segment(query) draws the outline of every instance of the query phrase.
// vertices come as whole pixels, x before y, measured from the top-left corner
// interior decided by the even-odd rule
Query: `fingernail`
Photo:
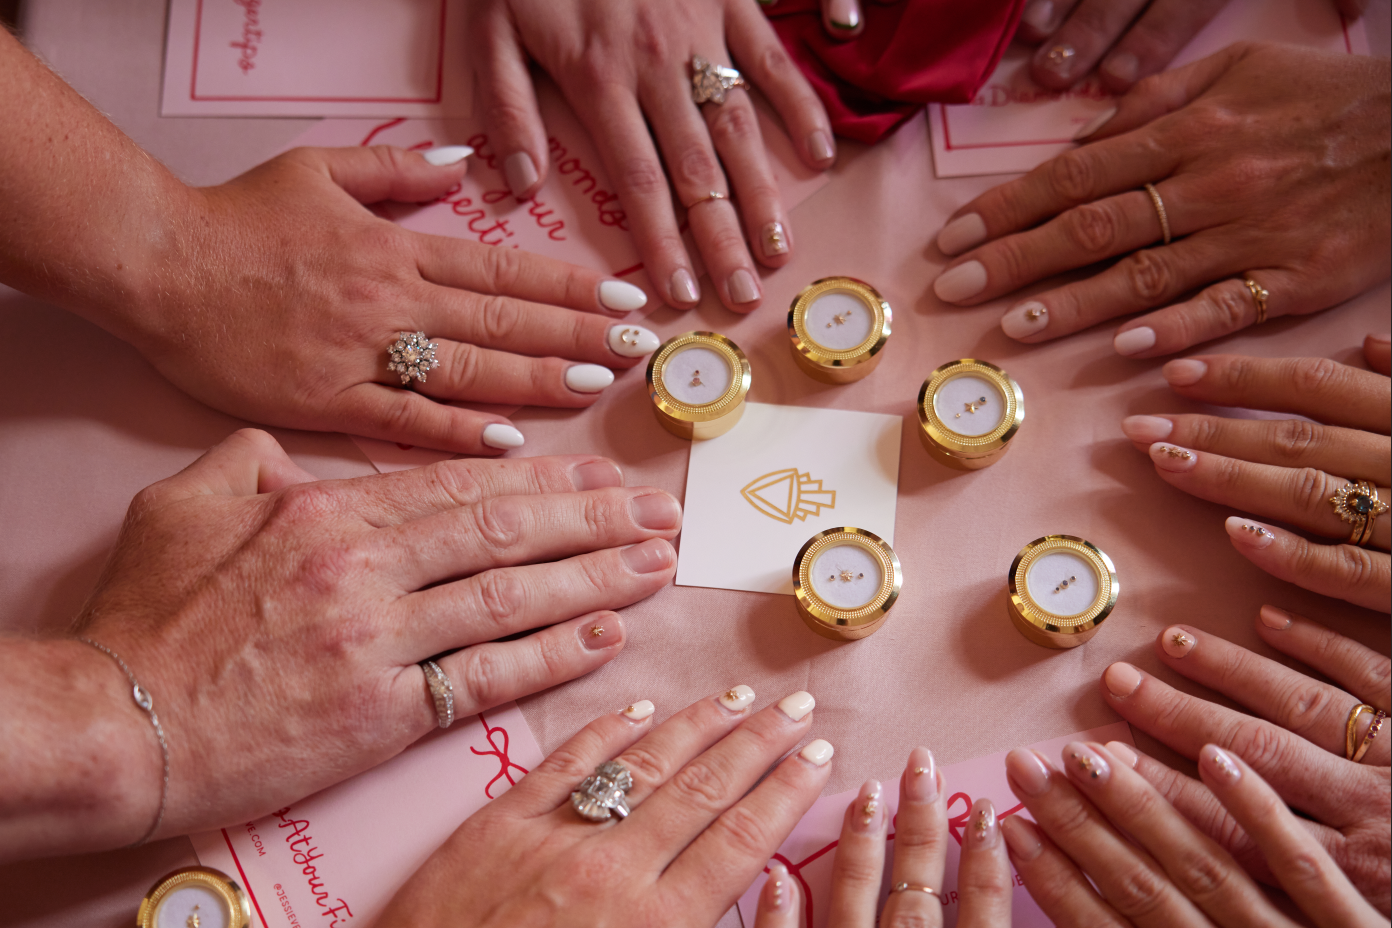
[[[1001,319],[1001,329],[1008,337],[1019,339],[1038,333],[1047,327],[1049,320],[1047,307],[1037,301],[1028,301],[1011,308]]]
[[[916,747],[910,754],[904,788],[906,799],[916,802],[934,802],[939,796],[935,759],[931,751],[925,747]]]
[[[823,766],[831,760],[834,754],[834,748],[828,741],[817,739],[807,744],[799,753],[801,757],[815,766]]]
[[[427,150],[422,153],[423,158],[430,164],[434,166],[446,166],[456,164],[474,153],[474,148],[467,146],[446,146]]]
[[[799,691],[785,697],[777,703],[777,707],[790,719],[795,722],[801,721],[815,706],[815,699],[809,692]]]
[[[1128,357],[1142,352],[1154,347],[1157,339],[1155,331],[1146,325],[1117,333],[1114,338],[1114,350],[1120,355]]]
[[[762,230],[761,239],[765,256],[772,257],[788,253],[789,249],[785,230],[781,222],[773,221],[766,224]]]
[[[1117,114],[1117,107],[1113,106],[1099,113],[1076,131],[1073,136],[1074,141],[1083,140],[1100,130],[1105,125]]]
[[[1167,362],[1162,368],[1162,375],[1171,386],[1189,386],[1195,384],[1205,376],[1207,369],[1207,363],[1194,359],[1178,359]]]
[[[885,821],[880,782],[872,779],[865,782],[856,799],[852,801],[851,825],[854,831],[865,833],[876,831]]]
[[[860,8],[857,0],[831,0],[827,11],[828,21],[833,30],[842,33],[855,30],[860,26],[861,18]]]
[[[1104,62],[1101,69],[1109,74],[1117,80],[1129,83],[1134,83],[1138,74],[1139,64],[1138,60],[1134,54],[1125,51],[1112,54]]]
[[[835,150],[830,136],[822,130],[816,130],[808,135],[807,140],[808,150],[813,160],[818,162],[830,160],[835,157]]]
[[[1382,344],[1392,343],[1392,335],[1386,334],[1370,333],[1368,337],[1371,340]]]
[[[1125,436],[1133,442],[1150,444],[1163,440],[1169,436],[1173,429],[1173,421],[1166,418],[1142,415],[1132,415],[1122,420],[1121,427]]]
[[[600,283],[598,294],[600,303],[609,310],[621,312],[630,312],[641,308],[647,304],[647,294],[640,288],[627,282],[616,280],[607,280]]]
[[[1225,519],[1225,529],[1232,539],[1246,547],[1254,549],[1263,549],[1269,546],[1275,539],[1274,534],[1265,526],[1259,523],[1233,516]]]
[[[1134,770],[1138,762],[1138,756],[1130,746],[1123,742],[1115,741],[1111,741],[1106,744],[1107,750],[1115,757],[1129,768]]]
[[[1178,626],[1171,626],[1161,634],[1161,646],[1163,651],[1172,658],[1182,659],[1192,650],[1196,643],[1196,638]]]
[[[696,303],[700,300],[700,294],[695,281],[690,271],[685,268],[679,268],[671,275],[670,286],[670,294],[672,301],[676,304]]]
[[[1016,748],[1007,753],[1006,764],[1008,776],[1023,792],[1030,796],[1039,796],[1048,790],[1050,773],[1048,768],[1036,753],[1028,749]]]
[[[790,895],[789,882],[789,875],[785,866],[780,863],[774,863],[769,866],[769,875],[761,896],[761,901],[765,909],[771,911],[781,911],[787,905]]]
[[[617,614],[610,614],[602,619],[595,620],[580,629],[581,641],[585,648],[589,650],[598,650],[611,647],[623,641],[623,628],[622,621]]]
[[[1074,47],[1066,43],[1058,43],[1044,49],[1036,55],[1036,59],[1042,67],[1065,79],[1069,77],[1076,54]]]
[[[652,539],[626,548],[621,553],[625,564],[637,574],[646,574],[667,569],[671,564],[673,557],[673,551],[670,544],[660,539]]]
[[[1274,630],[1283,631],[1289,629],[1293,622],[1292,615],[1276,607],[1268,605],[1263,605],[1259,612],[1260,619],[1265,626]]]
[[[756,694],[748,685],[737,685],[719,695],[716,700],[728,710],[734,712],[741,712],[754,702]]]
[[[1156,442],[1150,447],[1149,452],[1152,460],[1159,469],[1169,472],[1178,473],[1184,473],[1192,470],[1198,463],[1197,453],[1176,445],[1160,442]]]
[[[937,237],[937,244],[940,251],[947,255],[956,255],[984,241],[987,237],[987,231],[984,221],[980,215],[973,212],[954,219],[942,228]]]
[[[987,284],[987,276],[985,267],[980,261],[972,260],[944,271],[934,280],[933,288],[938,297],[944,301],[953,303],[970,298],[984,290]]]
[[[738,268],[731,275],[728,281],[728,289],[731,302],[738,305],[752,302],[758,299],[760,295],[753,276],[749,271],[743,268]]]
[[[1123,662],[1117,662],[1110,665],[1104,672],[1103,679],[1106,686],[1113,696],[1119,698],[1125,698],[1133,694],[1142,682],[1142,676],[1139,670],[1129,663]]]
[[[1049,0],[1036,0],[1027,6],[1021,16],[1023,21],[1041,33],[1048,33],[1053,31],[1054,4]]]
[[[630,502],[631,513],[636,524],[645,529],[662,531],[676,528],[680,523],[681,511],[677,501],[664,491],[635,497]]]
[[[996,846],[999,840],[999,827],[994,807],[989,799],[981,798],[972,807],[968,832],[968,840],[975,849],[988,849]]]
[[[1038,838],[1034,828],[1025,820],[1016,815],[1011,815],[1000,822],[1000,829],[1011,852],[1017,858],[1026,862],[1034,860],[1043,850],[1042,843]]]
[[[613,383],[615,374],[608,368],[600,365],[590,364],[573,365],[566,370],[564,379],[567,387],[572,391],[584,393],[594,393],[602,391]]]
[[[620,714],[633,721],[640,721],[650,717],[654,714],[655,708],[653,701],[644,699],[636,702],[623,709]]]
[[[1081,742],[1071,742],[1064,749],[1065,767],[1073,778],[1085,784],[1095,783],[1100,784],[1106,783],[1110,776],[1110,766],[1102,756]]]
[[[520,447],[526,442],[523,434],[513,426],[501,423],[492,423],[484,428],[481,435],[482,443],[489,447],[506,450]]]
[[[524,194],[537,182],[539,176],[534,162],[528,152],[520,151],[514,153],[506,158],[504,164],[504,174],[507,185],[515,198],[522,199]]]
[[[580,492],[623,485],[623,473],[613,462],[606,460],[599,460],[580,465],[574,468],[571,473],[572,482],[575,490]]]
[[[1201,770],[1207,773],[1219,783],[1229,786],[1236,784],[1241,778],[1241,770],[1227,753],[1214,744],[1206,744],[1201,750],[1199,756],[1199,765]]]
[[[660,340],[655,333],[641,326],[625,325],[617,325],[610,328],[608,335],[608,343],[611,350],[622,357],[641,357],[650,354],[660,346]]]

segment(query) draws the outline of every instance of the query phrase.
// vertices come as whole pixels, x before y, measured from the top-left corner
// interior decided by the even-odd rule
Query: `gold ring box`
[[[801,291],[791,304],[787,323],[792,353],[796,364],[809,376],[824,383],[843,384],[856,381],[871,373],[881,360],[881,353],[891,334],[892,308],[872,286],[855,278],[839,276],[816,280]]]
[[[702,440],[716,437],[732,429],[743,415],[746,396],[751,386],[752,372],[749,360],[734,342],[719,333],[695,331],[673,337],[661,345],[649,360],[646,376],[647,386],[658,422],[671,433],[685,439]]]
[[[933,371],[920,390],[917,405],[920,438],[930,455],[948,466],[965,470],[983,469],[1004,454],[1024,419],[1023,393],[1018,383],[999,367],[977,359],[961,359],[944,364]]]
[[[1047,535],[1029,543],[1014,559],[1008,577],[1008,612],[1013,625],[1029,640],[1044,647],[1067,649],[1083,644],[1094,635],[1115,607],[1120,585],[1113,563],[1108,556],[1090,542],[1072,535]]]
[[[229,928],[249,928],[251,907],[247,894],[242,887],[225,874],[215,869],[195,866],[175,870],[158,881],[141,901],[137,915],[137,928],[162,928],[169,925],[225,926]]]
[[[821,636],[840,641],[858,640],[872,634],[884,624],[902,589],[902,570],[896,554],[882,538],[868,531],[852,527],[830,528],[815,535],[802,546],[793,565],[792,579],[799,614],[808,627]]]

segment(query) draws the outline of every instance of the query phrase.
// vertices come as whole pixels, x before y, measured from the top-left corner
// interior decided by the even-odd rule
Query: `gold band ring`
[[[1260,285],[1248,275],[1244,277],[1244,283],[1253,298],[1257,311],[1256,324],[1260,325],[1267,320],[1267,301],[1270,295],[1268,290]]]
[[[1356,546],[1365,547],[1371,542],[1376,519],[1390,508],[1388,504],[1380,499],[1376,485],[1365,479],[1351,482],[1339,488],[1329,500],[1339,518],[1353,526],[1348,543]]]
[[[1361,762],[1371,743],[1378,733],[1388,714],[1379,708],[1376,712],[1372,723],[1361,739],[1350,760],[1356,763]]]
[[[1162,199],[1156,187],[1150,183],[1145,183],[1144,188],[1151,200],[1158,217],[1162,233],[1163,244],[1167,245],[1171,243],[1172,238],[1171,231],[1166,209]]]
[[[893,894],[909,891],[916,891],[925,893],[941,900],[937,892],[933,889],[925,885],[913,884],[906,882],[898,882],[893,885],[890,892]]]
[[[1376,711],[1373,707],[1364,703],[1359,703],[1350,711],[1346,723],[1346,746],[1345,755],[1346,759],[1353,760],[1356,751],[1355,736],[1358,719],[1365,712],[1376,715]]]
[[[712,191],[705,195],[684,206],[689,211],[697,205],[708,202],[728,199],[726,194],[716,191]]]

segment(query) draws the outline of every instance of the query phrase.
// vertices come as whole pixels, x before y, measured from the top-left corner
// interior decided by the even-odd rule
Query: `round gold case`
[[[900,593],[902,585],[902,570],[896,554],[884,540],[872,532],[849,526],[829,529],[815,535],[802,546],[793,565],[792,577],[797,607],[801,618],[814,632],[830,639],[844,641],[867,637],[883,625]],[[881,582],[874,596],[863,605],[853,609],[840,608],[824,600],[816,591],[809,572],[825,550],[844,545],[851,545],[862,549],[880,565]]]
[[[957,469],[971,470],[986,467],[1004,454],[1024,419],[1023,393],[1018,383],[999,367],[984,361],[973,359],[961,359],[947,363],[935,369],[920,389],[917,405],[920,438],[926,450],[939,461]],[[948,383],[965,375],[990,382],[1005,405],[1000,421],[991,431],[977,435],[964,434],[953,429],[950,420],[944,421],[936,407],[936,395]]]
[[[161,908],[167,904],[178,904],[177,895],[192,888],[203,890],[197,895],[205,900],[210,894],[223,911],[215,914],[202,910],[177,921],[179,928],[196,923],[202,928],[223,924],[229,928],[249,928],[251,909],[248,897],[242,887],[225,874],[217,870],[203,867],[187,867],[171,872],[156,883],[141,901],[137,915],[137,928],[157,928],[170,922],[162,917]]]
[[[744,411],[745,398],[751,386],[752,372],[749,360],[735,343],[721,334],[701,331],[694,331],[673,337],[661,345],[651,357],[646,372],[647,387],[657,420],[666,429],[679,437],[696,440],[709,439],[723,434],[737,424]],[[667,387],[663,376],[666,365],[681,352],[692,347],[706,348],[720,355],[728,367],[730,374],[724,391],[714,401],[699,405],[688,404],[675,397]]]
[[[1048,535],[1030,542],[1014,559],[1008,577],[1008,612],[1012,623],[1027,639],[1042,646],[1059,649],[1071,648],[1083,644],[1094,635],[1115,606],[1119,591],[1119,583],[1113,563],[1108,556],[1089,541],[1072,535]],[[1032,593],[1027,581],[1030,568],[1041,558],[1054,553],[1070,554],[1087,563],[1095,575],[1097,587],[1096,594],[1087,608],[1073,614],[1061,615],[1050,611],[1036,593]]]
[[[800,292],[790,306],[787,323],[793,357],[798,366],[811,377],[822,382],[834,384],[850,383],[866,376],[878,365],[882,351],[891,333],[892,308],[872,286],[855,278],[839,276],[816,280]],[[845,294],[857,301],[869,318],[868,333],[857,344],[841,348],[830,347],[818,340],[816,326],[809,322],[808,311],[817,300],[827,294]],[[829,328],[846,323],[841,313],[820,324]]]

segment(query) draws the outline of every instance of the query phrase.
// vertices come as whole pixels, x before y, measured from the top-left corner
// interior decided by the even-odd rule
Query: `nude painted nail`
[[[931,751],[925,747],[916,747],[910,754],[904,782],[904,795],[907,800],[915,802],[934,802],[939,796],[935,759]]]
[[[808,150],[813,160],[818,162],[830,160],[835,157],[835,150],[828,134],[821,130],[815,130],[807,136],[807,144]]]
[[[1130,83],[1134,83],[1137,77],[1139,69],[1139,61],[1134,54],[1123,51],[1112,54],[1103,63],[1101,69],[1119,81]]]
[[[1127,357],[1135,355],[1150,349],[1156,344],[1157,338],[1155,331],[1146,325],[1116,333],[1114,340],[1114,350],[1120,355]]]
[[[622,357],[642,357],[652,353],[660,346],[660,340],[655,333],[644,327],[632,325],[617,325],[610,328],[608,335],[608,343],[611,350]]]
[[[438,148],[433,148],[422,152],[423,158],[430,164],[434,166],[447,166],[456,164],[474,153],[474,149],[469,146],[445,146]]]
[[[1080,141],[1087,138],[1097,132],[1113,118],[1119,110],[1114,105],[1099,113],[1076,131],[1073,136],[1074,141]]]
[[[781,222],[773,221],[766,224],[761,233],[763,252],[766,257],[772,257],[788,253],[789,247],[785,229]]]
[[[738,268],[730,276],[727,285],[731,302],[738,305],[752,302],[758,299],[760,295],[754,277],[747,269]]]
[[[1028,862],[1037,858],[1043,849],[1042,845],[1033,826],[1020,816],[1012,815],[1000,821],[1000,829],[1011,852],[1018,859]]]
[[[1049,324],[1048,307],[1037,301],[1027,301],[1011,308],[1001,319],[1001,329],[1009,338],[1020,339],[1043,331]]]
[[[1050,769],[1036,753],[1028,749],[1016,748],[1007,753],[1006,766],[1009,777],[1022,791],[1031,796],[1039,796],[1049,789]]]
[[[1042,48],[1036,56],[1036,60],[1041,66],[1062,78],[1067,79],[1070,75],[1076,55],[1076,49],[1068,43],[1057,43],[1046,48]]]
[[[1260,523],[1233,516],[1225,519],[1225,529],[1232,539],[1243,546],[1254,549],[1264,549],[1273,543],[1275,539],[1274,533],[1266,526]]]
[[[941,273],[933,283],[934,291],[941,300],[952,304],[972,297],[984,290],[987,284],[987,274],[984,265],[979,261],[971,260]]]
[[[1196,644],[1196,638],[1183,629],[1177,626],[1172,626],[1164,631],[1161,636],[1161,646],[1163,651],[1172,658],[1179,659],[1186,657]]]
[[[719,695],[716,700],[728,710],[734,712],[742,711],[752,704],[756,697],[755,692],[748,685],[737,685]]]
[[[700,293],[694,278],[689,270],[685,268],[679,268],[671,275],[670,286],[670,297],[674,304],[694,303],[699,301]]]
[[[1171,386],[1189,386],[1198,383],[1205,375],[1207,371],[1207,363],[1196,359],[1178,359],[1167,362],[1162,368],[1162,375]]]
[[[645,700],[638,700],[621,711],[620,714],[633,721],[641,721],[650,717],[655,713],[655,707],[652,701],[644,699]]]
[[[630,312],[644,307],[647,302],[647,294],[640,288],[627,282],[616,280],[605,280],[599,286],[598,295],[600,303],[607,309],[618,312]]]
[[[501,423],[492,423],[484,428],[481,435],[482,443],[489,447],[506,450],[520,447],[526,442],[523,434],[513,426]]]
[[[828,21],[833,30],[833,34],[850,32],[858,28],[861,22],[861,12],[857,0],[831,0],[827,12]]]
[[[664,492],[655,492],[633,498],[630,502],[630,510],[635,523],[642,528],[654,531],[667,531],[677,528],[681,521],[681,509],[675,498]]]
[[[769,875],[761,895],[761,903],[767,911],[782,911],[789,902],[791,893],[790,878],[786,866],[781,863],[773,863],[768,866]]]
[[[1199,753],[1199,763],[1200,769],[1222,784],[1228,786],[1236,784],[1241,778],[1242,774],[1240,769],[1231,757],[1216,745],[1206,743]]]
[[[799,753],[801,757],[815,766],[822,766],[829,762],[834,755],[834,747],[828,742],[821,739],[816,739],[805,746]]]
[[[612,461],[601,460],[579,465],[572,470],[571,477],[574,489],[579,492],[591,490],[622,486],[624,481],[622,472]]]
[[[878,830],[886,821],[882,789],[879,781],[873,779],[866,781],[855,800],[851,804],[851,828],[860,833],[870,833]]]
[[[1191,471],[1198,463],[1197,453],[1177,445],[1161,442],[1156,442],[1150,447],[1149,452],[1152,460],[1159,469],[1169,472],[1178,473],[1185,473]]]
[[[647,574],[667,569],[671,566],[674,555],[671,545],[660,539],[651,539],[639,544],[630,546],[622,550],[621,555],[626,565],[637,574]]]
[[[1293,617],[1288,613],[1276,607],[1268,605],[1263,605],[1259,612],[1260,619],[1265,626],[1273,630],[1282,631],[1289,629],[1293,623]]]
[[[1079,742],[1070,742],[1063,751],[1065,768],[1072,777],[1085,785],[1104,784],[1110,779],[1110,766],[1103,757],[1086,744]]]
[[[534,161],[526,151],[520,151],[508,156],[504,162],[504,176],[509,189],[515,198],[522,199],[525,193],[537,183],[539,176]]]
[[[573,391],[583,393],[594,393],[602,391],[613,383],[614,377],[613,371],[604,366],[592,364],[573,365],[565,371],[564,381],[567,387]]]
[[[955,256],[984,241],[988,233],[983,219],[978,213],[972,212],[959,217],[946,224],[938,233],[937,244],[940,251],[947,255]]]
[[[1025,8],[1021,16],[1023,21],[1041,33],[1047,34],[1053,31],[1054,7],[1052,0],[1035,0]]]
[[[799,691],[785,697],[777,703],[777,707],[790,719],[795,722],[801,721],[815,706],[815,699],[809,692]]]
[[[1126,698],[1133,694],[1142,682],[1142,676],[1139,670],[1129,663],[1123,662],[1112,663],[1104,672],[1103,681],[1110,693],[1117,698]]]
[[[970,813],[967,837],[970,846],[976,849],[987,849],[995,847],[999,840],[999,825],[994,807],[989,799],[983,798],[975,802]]]
[[[624,638],[622,620],[615,614],[609,614],[605,618],[594,620],[580,629],[581,644],[588,650],[599,650],[621,644]]]
[[[1172,431],[1174,425],[1173,421],[1165,418],[1143,415],[1132,415],[1122,420],[1121,427],[1125,436],[1133,442],[1149,444],[1166,439]]]
[[[1123,742],[1117,741],[1111,741],[1106,744],[1107,749],[1112,755],[1129,768],[1135,770],[1139,759],[1137,754],[1130,746]]]

